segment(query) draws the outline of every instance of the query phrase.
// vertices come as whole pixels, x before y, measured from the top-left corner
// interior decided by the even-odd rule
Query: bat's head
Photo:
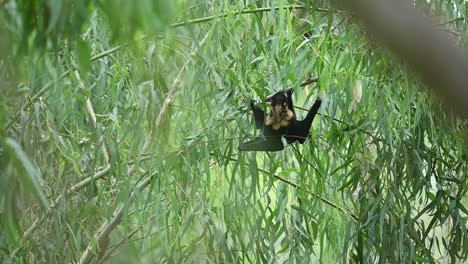
[[[271,106],[270,111],[266,117],[265,123],[268,127],[271,125],[274,130],[276,130],[282,127],[286,127],[290,125],[290,120],[294,118],[294,114],[288,107],[286,94],[282,90],[273,95],[266,98],[266,101],[270,103]]]
[[[281,113],[288,108],[287,103],[287,98],[285,93],[281,91],[279,91],[273,95],[266,98],[266,101],[270,103],[271,104],[271,108],[274,113],[275,116],[281,116]]]

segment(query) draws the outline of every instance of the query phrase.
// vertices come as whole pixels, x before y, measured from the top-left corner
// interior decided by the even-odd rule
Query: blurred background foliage
[[[419,81],[357,26],[352,15],[325,1],[162,1],[51,0],[47,1],[4,0],[0,2],[0,192],[0,262],[28,263],[99,262],[125,263],[184,262],[282,262],[448,263],[463,262],[468,256],[467,205],[467,123],[443,109],[437,99],[426,91]],[[318,95],[324,101],[305,144],[288,146],[284,151],[275,153],[238,153],[238,143],[256,134],[248,105],[250,97],[262,102],[267,95],[290,86],[295,88],[295,105],[308,109]],[[414,1],[417,8],[427,13],[462,46],[466,46],[466,3],[461,0],[445,1]],[[300,83],[310,77],[319,77],[318,83],[301,88]],[[298,108],[300,119],[306,112]]]

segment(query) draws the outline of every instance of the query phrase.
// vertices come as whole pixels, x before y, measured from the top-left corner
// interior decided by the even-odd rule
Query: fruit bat
[[[269,97],[265,100],[270,104],[270,108],[267,114],[255,104],[255,100],[251,100],[250,105],[254,116],[256,128],[263,130],[263,135],[259,136],[252,140],[240,144],[238,148],[241,151],[279,151],[285,149],[281,138],[284,137],[289,145],[297,141],[303,145],[307,137],[313,120],[321,104],[321,100],[319,97],[310,109],[306,117],[302,121],[297,120],[292,101],[292,88],[286,92],[280,91]]]

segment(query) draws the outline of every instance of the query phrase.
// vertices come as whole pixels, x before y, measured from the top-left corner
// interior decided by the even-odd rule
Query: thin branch
[[[10,128],[18,119],[21,115],[21,113],[28,109],[34,102],[48,90],[52,87],[55,82],[53,81],[49,81],[46,85],[30,98],[29,102],[22,106],[19,111],[15,114],[13,116],[7,124],[5,128],[6,129]],[[58,79],[62,80],[75,69],[72,65],[72,67],[61,74]]]
[[[313,83],[318,82],[319,78],[317,77],[312,77],[305,79],[300,85],[300,87],[304,87],[308,85]],[[285,89],[287,91],[293,90],[294,86],[290,86]]]
[[[344,125],[346,126],[346,130],[349,130],[355,127],[341,120],[330,116],[322,113],[317,113],[317,114],[327,118]],[[385,144],[387,144],[385,141],[377,136],[373,135],[372,133],[360,128],[357,128],[357,130],[367,135],[372,138],[376,141],[381,142]],[[309,111],[310,110],[302,107],[294,106],[295,109],[297,109],[305,111]]]
[[[59,195],[50,206],[48,211],[45,213],[28,228],[24,233],[18,246],[14,249],[10,255],[10,259],[14,259],[17,254],[26,243],[30,239],[32,235],[37,229],[42,222],[47,216],[51,215],[53,211],[52,209],[56,208],[61,198],[62,199],[63,195]],[[81,181],[70,188],[65,192],[66,196],[75,194],[76,193],[83,188],[87,186],[91,183],[105,176],[110,170],[112,166],[108,165],[106,167],[89,177]]]
[[[349,209],[342,206],[340,206],[335,202],[322,197],[322,196],[313,192],[309,190],[278,175],[274,174],[273,175],[274,178],[283,182],[295,188],[303,190],[309,194],[319,199],[324,203],[351,217],[355,222],[358,222],[358,217]],[[263,173],[270,175],[271,173],[272,172],[257,167],[257,170]],[[229,160],[236,162],[239,160],[237,159],[229,156]],[[210,153],[210,155],[214,155],[214,153]]]
[[[77,263],[81,264],[85,264],[89,263],[95,254],[93,248],[94,249],[96,245],[98,253],[105,250],[105,246],[109,238],[108,238],[111,232],[120,222],[123,216],[123,212],[125,207],[123,203],[119,203],[113,213],[111,218],[109,220],[105,220],[101,225],[94,236],[91,240]],[[137,190],[141,190],[147,186],[148,186],[155,174],[147,178],[140,183],[136,188]],[[149,148],[150,144],[151,137],[152,131],[150,131],[144,144],[141,150]],[[132,174],[136,167],[137,166],[133,165],[129,169],[128,175]],[[135,194],[135,189],[130,193],[129,201],[131,201]],[[178,76],[181,76],[180,72],[185,72],[185,65],[180,71]],[[181,83],[176,81],[173,85],[178,85]],[[173,86],[172,90],[176,89]],[[162,123],[158,123],[159,125]]]
[[[298,189],[300,189],[317,198],[326,204],[349,216],[356,222],[358,222],[358,218],[354,213],[353,214],[349,208],[344,209],[335,202],[322,197],[322,196],[307,189],[306,189],[299,185],[291,182],[282,177],[275,174],[273,174],[273,177]],[[258,170],[266,174],[270,174],[270,172],[262,169],[258,168]]]
[[[89,243],[86,249],[78,262],[80,264],[85,264],[89,263],[95,254],[93,248],[94,250],[96,246],[97,253],[105,251],[105,245],[107,244],[111,231],[120,223],[123,216],[124,208],[125,208],[124,203],[117,204],[117,206],[109,220],[105,220],[102,224],[93,238]],[[153,177],[157,175],[157,173],[155,173],[145,179],[142,183],[138,184],[134,190],[131,193],[128,200],[131,201],[135,197],[136,191],[140,191],[150,184],[152,181]]]
[[[173,84],[172,88],[165,100],[160,112],[156,119],[155,126],[158,129],[161,125],[163,120],[166,115],[169,108],[179,87],[182,80],[185,74],[188,64],[187,64],[183,66]]]
[[[266,12],[273,11],[271,10],[277,11],[281,9],[291,10],[300,9],[307,9],[307,6],[297,5],[288,5],[286,6],[272,7],[268,7],[253,9],[246,9],[246,10],[226,12],[218,15],[214,15],[201,18],[194,19],[186,21],[178,22],[171,25],[174,28],[178,27],[206,22],[219,18],[222,18],[230,16],[236,16],[244,14],[249,14]],[[315,8],[314,11],[321,12],[328,12],[331,10],[327,9]]]
[[[103,252],[106,248],[110,233],[115,229],[122,219],[125,205],[122,201],[117,206],[109,220],[105,220],[94,236],[89,242],[78,263],[81,264],[85,264],[89,263],[96,253],[99,254]],[[187,68],[191,62],[189,59],[180,70],[174,83],[156,120],[154,129],[158,129],[161,125],[164,119],[163,118],[166,114],[168,108],[172,102],[176,92],[178,91],[181,81],[185,73]],[[135,187],[137,189],[132,191],[129,198],[130,204],[135,194],[135,191],[140,191],[150,184],[153,178],[158,173],[155,173],[148,177]],[[146,152],[152,141],[152,129],[148,134],[142,147],[140,153]],[[132,165],[128,171],[128,175],[130,175],[136,170],[136,165]],[[200,48],[209,36],[208,32],[198,45]],[[190,58],[196,54],[194,51],[190,53]]]
[[[148,218],[147,223],[141,225],[135,228],[123,238],[115,244],[116,245],[111,246],[109,250],[105,252],[99,261],[99,263],[104,263],[111,257],[113,253],[117,251],[121,246],[126,244],[130,239],[131,238],[148,223],[154,218],[156,217],[155,213]]]
[[[97,142],[97,145],[101,145],[102,152],[106,165],[109,165],[109,157],[107,149],[104,138],[104,133],[95,132],[99,135],[100,133],[100,136]],[[97,118],[90,97],[88,96],[86,100],[86,108],[92,120],[94,128],[97,129]],[[76,78],[80,87],[84,90],[86,89],[85,85],[78,71],[74,71],[75,78]]]
[[[35,94],[30,98],[29,102],[22,106],[19,111],[15,114],[13,116],[7,124],[5,128],[6,129],[10,128],[18,119],[21,115],[21,113],[25,111],[26,110],[47,91],[56,83],[54,81],[50,81]],[[115,52],[124,46],[122,45],[118,45],[118,46],[91,57],[91,62],[93,62],[99,59],[107,56]],[[62,80],[75,70],[76,72],[76,68],[72,65],[69,69],[64,72],[59,76],[58,80]]]
[[[461,21],[465,20],[464,19],[463,17],[460,17],[456,18],[449,20],[445,22],[438,23],[436,26],[440,26],[456,22]]]

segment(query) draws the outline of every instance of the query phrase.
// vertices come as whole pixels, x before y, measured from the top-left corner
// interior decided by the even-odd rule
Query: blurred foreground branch
[[[412,6],[407,1],[401,0],[390,1],[380,0],[356,0],[352,1],[340,1],[345,7],[357,14],[366,29],[378,39],[400,59],[406,62],[415,72],[421,76],[425,84],[441,98],[447,108],[455,111],[464,118],[468,118],[468,56],[463,50],[459,48],[449,34],[437,29]]]

